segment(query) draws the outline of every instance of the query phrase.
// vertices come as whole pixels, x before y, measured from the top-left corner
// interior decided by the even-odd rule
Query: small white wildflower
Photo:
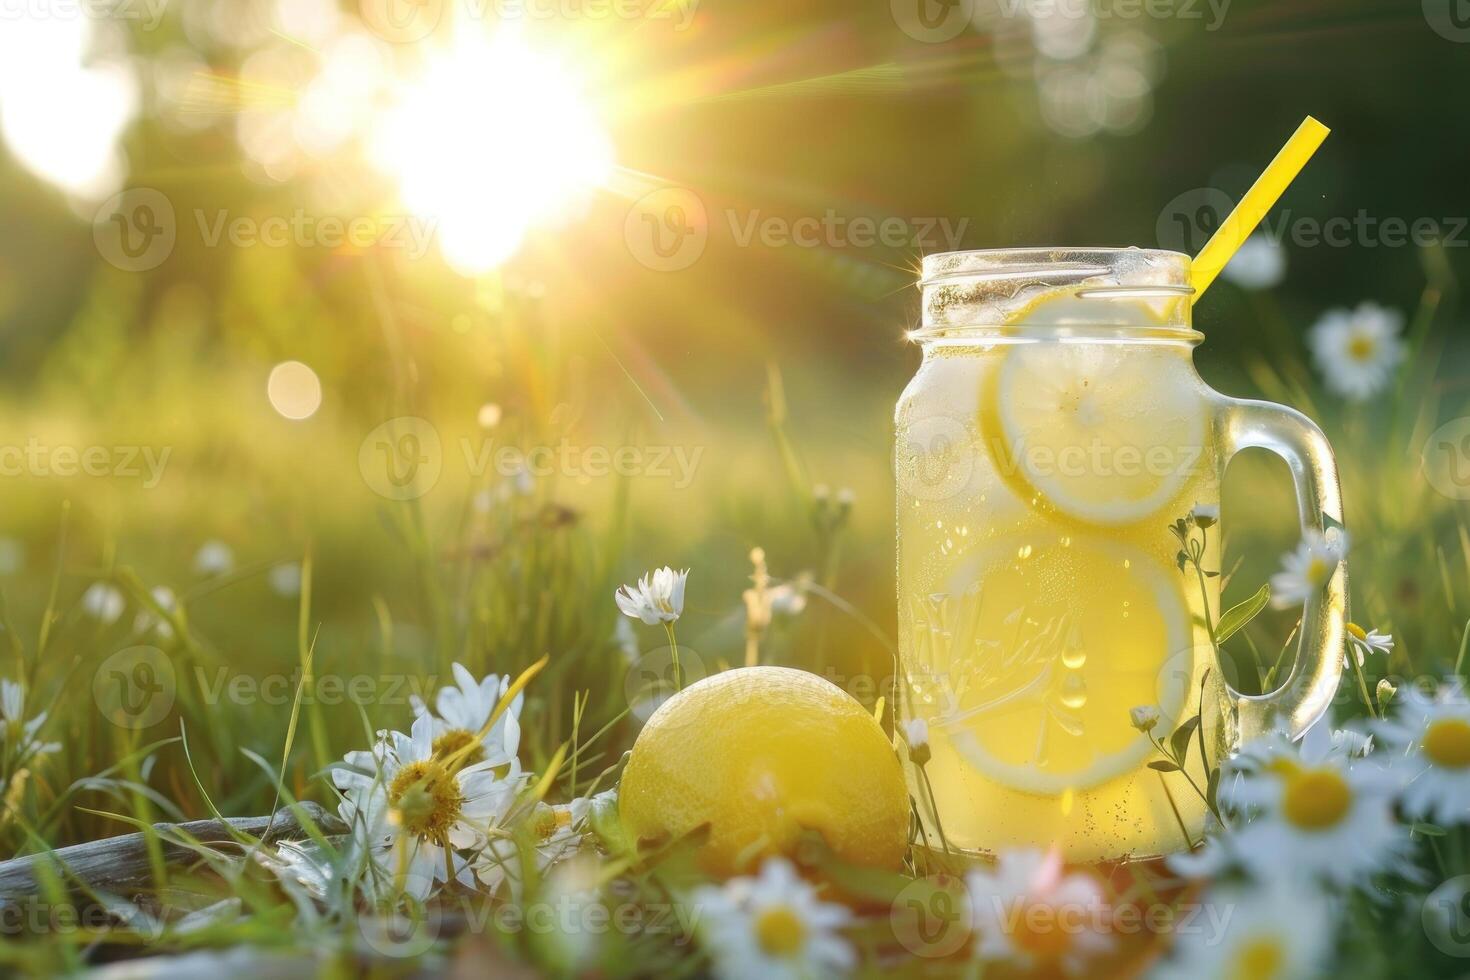
[[[1160,719],[1161,714],[1159,708],[1149,705],[1144,705],[1131,708],[1129,713],[1132,726],[1141,732],[1147,733],[1156,727]]]
[[[1392,651],[1394,644],[1392,635],[1382,634],[1376,629],[1365,632],[1362,627],[1355,623],[1349,622],[1346,626],[1348,634],[1348,645],[1350,653],[1354,654],[1359,668],[1365,664],[1365,656],[1376,652],[1387,654]],[[1349,669],[1352,665],[1347,653],[1344,654],[1344,666]]]
[[[21,768],[37,757],[58,752],[61,747],[59,743],[38,741],[37,737],[48,716],[48,712],[42,711],[28,721],[25,716],[26,689],[18,682],[0,679],[0,762],[10,756],[10,765],[17,769]]]
[[[143,609],[134,619],[134,632],[141,634],[155,634],[161,638],[166,639],[173,637],[173,628],[170,623],[156,615],[150,609]],[[152,589],[150,593],[155,603],[166,612],[173,612],[177,607],[177,600],[173,590],[165,586],[157,586]]]
[[[234,555],[232,549],[226,544],[218,540],[208,540],[200,547],[194,558],[194,570],[202,575],[211,576],[227,574],[234,569]]]
[[[758,877],[737,877],[720,886],[701,886],[692,893],[700,933],[712,956],[714,973],[723,980],[796,980],[800,978],[838,976],[850,972],[858,962],[854,948],[839,932],[852,921],[851,913],[845,906],[821,901],[814,887],[800,878],[790,863],[777,857],[766,861]]]
[[[924,719],[915,717],[904,722],[904,728],[905,738],[912,751],[927,747],[929,740],[929,731],[927,723]]]
[[[1348,537],[1345,531],[1335,528],[1326,533],[1309,528],[1295,551],[1283,556],[1283,570],[1271,577],[1271,603],[1278,608],[1287,608],[1301,604],[1319,593],[1331,578],[1348,549]]]
[[[1220,505],[1196,502],[1191,511],[1191,516],[1199,526],[1207,528],[1218,522],[1220,518]]]
[[[689,573],[688,569],[677,572],[666,566],[643,576],[636,585],[624,585],[615,591],[615,600],[620,610],[627,616],[639,619],[648,626],[676,622],[682,613],[686,581]]]
[[[286,562],[272,566],[267,575],[269,587],[278,595],[289,598],[300,594],[303,577],[302,565],[298,562]]]
[[[1284,277],[1286,266],[1286,250],[1279,241],[1263,233],[1256,233],[1247,238],[1220,273],[1222,277],[1248,290],[1264,290],[1278,285]]]
[[[1316,365],[1329,389],[1346,398],[1359,401],[1369,398],[1384,387],[1405,355],[1404,344],[1399,335],[1404,321],[1403,314],[1366,301],[1351,311],[1340,309],[1329,310],[1310,330],[1308,340]]]
[[[113,585],[103,582],[95,582],[83,594],[80,601],[82,612],[107,626],[114,623],[121,617],[126,605],[126,601],[122,593]]]
[[[23,569],[25,560],[25,550],[23,544],[14,538],[8,537],[0,537],[0,575],[8,575],[17,573]]]

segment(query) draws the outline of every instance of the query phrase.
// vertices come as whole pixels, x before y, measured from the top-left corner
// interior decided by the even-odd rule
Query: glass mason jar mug
[[[1213,636],[1220,616],[1220,486],[1225,465],[1242,448],[1263,447],[1283,457],[1292,469],[1302,529],[1341,526],[1341,501],[1334,461],[1320,430],[1301,414],[1279,405],[1229,398],[1210,389],[1194,371],[1189,258],[1179,253],[1132,249],[1035,249],[942,253],[923,260],[922,365],[896,405],[896,455],[901,717],[928,723],[929,759],[909,773],[929,845],[991,853],[1016,846],[1057,847],[1071,862],[1150,857],[1183,849],[1204,827],[1206,773],[1244,739],[1274,728],[1296,737],[1325,712],[1341,677],[1346,597],[1345,568],[1305,604],[1299,649],[1283,685],[1264,696],[1242,696],[1222,673]],[[1159,710],[1156,739],[1198,714],[1186,771],[1164,773],[1148,766],[1162,757],[1129,715],[1139,705]]]

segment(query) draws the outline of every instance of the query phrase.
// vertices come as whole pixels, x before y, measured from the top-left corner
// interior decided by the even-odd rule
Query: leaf
[[[1217,628],[1216,643],[1223,643],[1251,621],[1267,606],[1271,594],[1269,584],[1264,584],[1254,595],[1229,609],[1221,617]]]
[[[1441,837],[1446,836],[1446,830],[1436,825],[1427,823],[1415,823],[1411,825],[1411,832],[1427,837]]]
[[[1201,717],[1197,715],[1180,724],[1170,737],[1170,743],[1174,759],[1181,764],[1187,761],[1189,742],[1194,730],[1200,725]]]
[[[1180,767],[1172,762],[1165,760],[1156,760],[1148,764],[1148,768],[1164,773],[1181,771]]]
[[[1176,563],[1180,572],[1182,573],[1188,558],[1187,554],[1182,550],[1176,554]]]
[[[1217,767],[1209,771],[1206,793],[1207,806],[1213,811],[1218,811],[1218,794],[1221,777],[1221,769]]]

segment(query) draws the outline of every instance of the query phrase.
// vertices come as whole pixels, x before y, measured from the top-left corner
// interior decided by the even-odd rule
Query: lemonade
[[[922,774],[910,767],[915,797],[931,792],[938,822],[921,806],[927,840],[975,852],[1057,844],[1070,861],[1091,861],[1182,850],[1202,829],[1206,806],[1184,774],[1155,772],[1147,764],[1162,757],[1130,720],[1131,707],[1153,705],[1163,714],[1155,734],[1166,738],[1178,722],[1199,712],[1211,764],[1232,737],[1205,617],[1218,618],[1218,582],[1176,562],[1180,546],[1168,526],[1200,505],[1218,506],[1221,463],[1214,422],[1217,398],[1194,371],[1186,296],[1170,269],[1138,271],[1159,281],[1151,289],[1130,285],[1128,268],[1088,266],[1032,284],[1025,261],[976,273],[926,269],[924,363],[897,406],[898,564],[902,711],[928,722],[931,757]],[[1218,532],[1207,536],[1202,568],[1219,569]],[[1202,788],[1207,778],[1195,743],[1187,773]]]

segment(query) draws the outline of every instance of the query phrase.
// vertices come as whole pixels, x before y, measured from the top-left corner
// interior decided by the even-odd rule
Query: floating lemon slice
[[[963,625],[951,632],[950,669],[967,677],[967,686],[952,709],[933,721],[966,761],[995,782],[1017,790],[1048,796],[1082,790],[1140,770],[1155,751],[1146,737],[1131,726],[1129,710],[1138,705],[1158,705],[1166,732],[1183,710],[1194,672],[1189,612],[1175,569],[1137,550],[1101,539],[1062,535],[1042,544],[1015,542],[1000,546],[956,576],[950,596],[964,596],[968,607],[952,620]],[[1181,671],[1180,656],[1191,660]]]
[[[1205,402],[1191,371],[1186,370],[1178,350],[1103,343],[1061,342],[1016,346],[1007,352],[979,412],[983,440],[999,473],[1024,497],[1084,523],[1110,525],[1135,523],[1155,515],[1179,495],[1187,482],[1204,470]]]

